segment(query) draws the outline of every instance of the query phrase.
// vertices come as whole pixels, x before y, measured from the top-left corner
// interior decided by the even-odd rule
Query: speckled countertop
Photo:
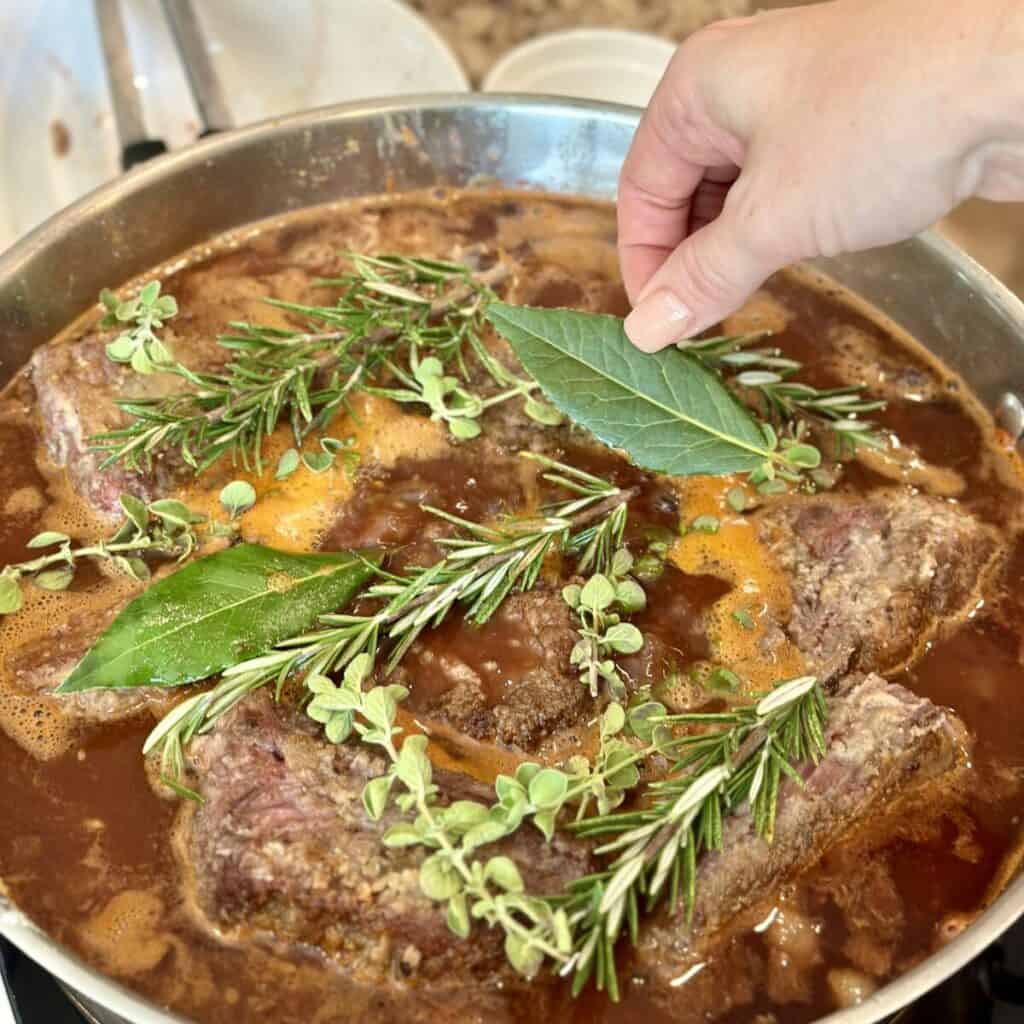
[[[753,6],[752,0],[409,0],[411,6],[426,16],[455,50],[474,84],[478,85],[490,67],[506,52],[520,43],[542,33],[579,27],[612,27],[652,33],[677,40],[712,20],[749,13]]]

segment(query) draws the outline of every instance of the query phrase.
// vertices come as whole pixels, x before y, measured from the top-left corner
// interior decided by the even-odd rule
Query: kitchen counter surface
[[[408,0],[412,7],[427,17],[453,48],[466,69],[474,85],[478,85],[490,67],[509,50],[527,40],[543,33],[573,28],[607,27],[647,32],[678,41],[709,21],[751,13],[754,6],[752,0]]]

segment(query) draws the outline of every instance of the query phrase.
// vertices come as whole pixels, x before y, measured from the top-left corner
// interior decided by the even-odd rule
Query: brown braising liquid
[[[0,807],[0,878],[15,901],[49,933],[134,989],[205,1024],[306,1024],[375,1017],[374,998],[346,981],[343,970],[308,950],[290,957],[221,943],[197,928],[187,912],[171,838],[178,807],[151,788],[139,749],[154,720],[149,713],[116,724],[67,725],[54,701],[13,694],[11,680],[0,673],[0,773],[6,788]],[[778,907],[811,920],[816,954],[806,961],[766,954],[766,935],[743,930],[726,955],[766,963],[764,991],[736,1019],[769,1011],[780,1024],[808,1021],[835,1008],[827,971],[875,956],[878,985],[935,950],[954,915],[974,913],[992,895],[1001,865],[1020,838],[1024,813],[1024,664],[1024,546],[1017,545],[1002,580],[969,623],[925,654],[899,681],[959,714],[976,738],[963,797],[951,793],[941,813],[909,813],[849,838],[780,895]],[[260,295],[327,301],[309,282],[334,270],[342,249],[449,257],[466,243],[501,249],[517,273],[510,300],[625,312],[625,299],[617,273],[613,208],[588,202],[482,192],[375,200],[326,208],[246,230],[191,255],[164,282],[187,314],[182,330],[214,332],[229,319],[261,318]],[[955,483],[961,504],[1002,528],[1013,545],[1021,503],[1019,466],[959,381],[910,342],[826,283],[796,274],[775,279],[727,328],[775,327],[772,343],[806,364],[805,378],[822,386],[872,378],[884,360],[889,407],[876,419]],[[359,436],[364,469],[353,485],[340,474],[305,482],[306,492],[270,487],[242,529],[252,539],[292,546],[385,543],[415,559],[431,546],[433,521],[417,508],[425,502],[474,519],[536,506],[538,484],[485,447],[453,449],[433,425],[419,420],[405,448],[388,433],[389,405],[368,400]],[[654,684],[666,670],[713,658],[754,671],[751,641],[729,614],[729,609],[783,607],[786,597],[743,517],[722,510],[720,481],[652,482],[611,454],[585,467],[642,488],[632,510],[631,543],[641,544],[643,528],[670,529],[711,508],[724,518],[720,534],[676,539],[667,568],[650,586],[651,606],[637,621],[671,654],[658,664],[636,662],[631,669]],[[103,530],[70,494],[41,449],[31,384],[19,375],[0,398],[0,563],[23,560],[25,541],[44,525],[87,540]],[[493,628],[469,633],[452,620],[428,641],[479,668],[493,700],[529,666],[528,646]],[[657,1017],[623,963],[624,1001],[614,1008],[595,995],[576,1002],[571,1019],[596,1022]],[[47,619],[62,616],[61,594],[0,625],[0,657],[5,658],[31,634],[45,645]],[[891,911],[877,933],[828,895],[856,871],[858,886]],[[838,490],[864,493],[895,484],[891,471],[852,462],[842,475]],[[76,583],[72,598],[86,604],[110,583],[95,573]],[[323,497],[352,493],[340,517],[322,518]],[[222,482],[215,474],[188,497],[207,504]],[[761,666],[768,679],[800,670],[798,664]],[[742,670],[754,690],[768,685]],[[474,748],[454,745],[456,761]]]

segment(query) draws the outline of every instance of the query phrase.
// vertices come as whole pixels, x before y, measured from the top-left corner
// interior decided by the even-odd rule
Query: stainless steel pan
[[[482,182],[613,199],[619,170],[640,113],[627,108],[552,99],[492,96],[418,97],[324,109],[217,136],[186,150],[154,160],[60,213],[0,257],[0,384],[6,381],[37,347],[95,302],[100,289],[126,280],[217,233],[265,217],[343,197]],[[928,235],[910,242],[858,256],[822,261],[821,269],[866,298],[963,374],[986,404],[999,410],[1015,436],[1024,430],[1024,412],[1011,396],[1024,390],[1024,306],[973,261],[937,237]],[[961,937],[856,1008],[829,1016],[829,1024],[869,1024],[891,1015],[975,957],[1024,911],[1024,878],[1019,878]],[[167,1024],[175,1018],[87,967],[36,928],[0,897],[0,932],[92,1003],[137,1024]]]

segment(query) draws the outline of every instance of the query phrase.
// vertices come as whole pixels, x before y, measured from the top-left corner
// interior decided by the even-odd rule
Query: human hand
[[[798,260],[860,250],[901,240],[929,226],[971,194],[994,199],[1024,198],[1024,3],[1017,0],[838,0],[717,23],[691,36],[677,51],[643,118],[621,174],[618,203],[619,253],[624,281],[634,309],[625,325],[637,347],[651,352],[702,331],[734,311],[773,272]]]

